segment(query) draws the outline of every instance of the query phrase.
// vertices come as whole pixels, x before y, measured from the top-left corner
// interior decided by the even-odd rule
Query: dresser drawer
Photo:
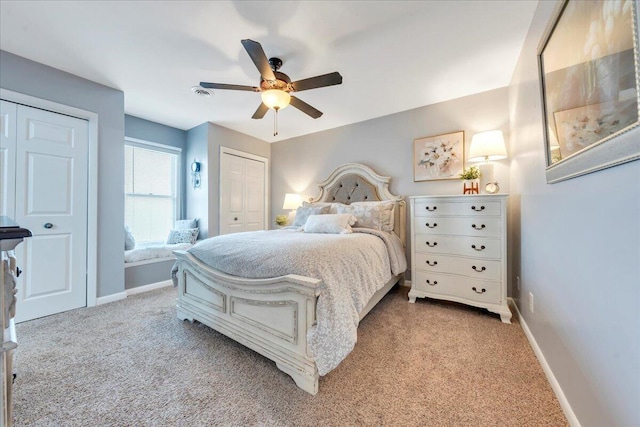
[[[427,216],[469,215],[478,216],[500,216],[501,212],[501,205],[499,201],[466,201],[454,202],[437,199],[426,200],[422,199],[416,199],[414,205],[414,215],[418,217]]]
[[[430,253],[434,254],[448,254],[472,257],[475,258],[488,258],[501,259],[501,239],[496,238],[457,236],[447,236],[423,234],[415,234],[415,248],[416,252]]]
[[[414,220],[414,229],[416,233],[429,234],[449,234],[473,236],[501,237],[501,219],[497,217],[485,217],[444,217],[440,218],[432,217],[416,217]]]
[[[438,295],[461,298],[468,300],[494,304],[502,304],[502,291],[500,282],[486,281],[458,276],[452,276],[427,272],[415,271],[415,281],[412,281],[412,287],[430,293]]]
[[[437,254],[429,254],[417,252],[415,255],[415,269],[423,271],[439,273],[447,273],[467,276],[483,280],[492,280],[501,281],[501,262],[496,260],[465,258],[453,257]]]

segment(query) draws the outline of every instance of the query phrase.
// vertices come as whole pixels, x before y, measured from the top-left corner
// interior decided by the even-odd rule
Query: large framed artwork
[[[538,60],[542,96],[547,174],[547,183],[558,182],[626,162],[640,159],[640,131],[636,128],[640,123],[640,87],[637,6],[634,0],[597,0],[591,1],[565,0],[559,6],[543,38],[538,50]]]
[[[413,143],[413,148],[414,152],[413,157],[414,181],[424,181],[450,179],[458,179],[464,167],[464,131],[459,131],[451,133],[415,139]]]

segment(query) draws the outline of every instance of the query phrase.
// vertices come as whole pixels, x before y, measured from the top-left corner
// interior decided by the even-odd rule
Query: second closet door
[[[265,229],[264,219],[265,211],[265,163],[263,162],[222,152],[220,162],[220,235],[245,231],[255,231]]]

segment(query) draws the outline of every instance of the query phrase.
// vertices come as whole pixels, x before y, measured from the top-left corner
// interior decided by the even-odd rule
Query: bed
[[[313,395],[318,392],[319,376],[336,366],[336,360],[327,361],[328,343],[338,340],[330,335],[321,336],[327,325],[341,325],[348,330],[358,323],[388,292],[396,284],[403,281],[406,264],[403,247],[406,240],[406,205],[402,197],[391,194],[389,190],[389,177],[380,176],[368,167],[357,163],[348,163],[334,170],[326,180],[319,184],[320,196],[310,199],[311,206],[332,205],[331,209],[358,202],[393,201],[393,228],[390,233],[353,228],[354,233],[347,235],[322,236],[303,233],[293,230],[275,230],[220,236],[201,242],[187,251],[174,251],[177,260],[174,269],[178,285],[177,314],[179,319],[200,322],[274,361],[279,369],[292,377],[298,387]],[[353,268],[345,269],[345,277],[349,277],[347,270],[354,270],[353,278],[336,280],[335,270],[344,267],[328,266],[311,275],[294,274],[299,270],[291,266],[292,274],[284,274],[268,251],[264,255],[244,253],[241,248],[268,246],[272,240],[281,241],[282,257],[295,258],[295,245],[308,238],[312,240],[336,239],[329,242],[337,253],[348,248],[349,244],[358,246],[358,250],[349,253],[340,259],[348,259]],[[326,313],[331,310],[336,290],[349,286],[349,294],[359,294],[354,300],[352,319],[330,318]],[[372,262],[357,257],[369,250],[369,243],[373,252],[380,253],[379,245],[385,245],[389,261]],[[339,363],[350,351],[348,342],[337,350]],[[239,267],[230,275],[226,264],[216,264],[215,259],[222,259]],[[366,274],[378,268],[390,270],[378,275],[372,280]],[[404,265],[397,252],[391,256],[398,244],[401,251]],[[275,271],[274,277],[261,277],[266,271]],[[222,250],[227,247],[228,253],[214,253],[215,248]],[[246,268],[253,265],[259,271],[255,274]],[[320,260],[320,245],[318,251],[311,253]],[[228,245],[229,239],[236,239],[233,245]],[[265,269],[270,263],[273,270]],[[287,256],[289,245],[293,248]]]

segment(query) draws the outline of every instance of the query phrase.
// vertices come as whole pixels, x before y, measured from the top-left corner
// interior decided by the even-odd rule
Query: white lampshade
[[[478,133],[473,136],[468,155],[468,161],[474,162],[503,159],[507,157],[507,153],[502,131],[497,130]]]
[[[292,97],[287,92],[277,89],[270,89],[261,92],[262,101],[268,108],[279,110],[284,108],[288,106]]]
[[[298,208],[301,204],[302,200],[300,195],[298,194],[291,193],[287,193],[284,200],[283,209],[292,210],[294,210]]]

